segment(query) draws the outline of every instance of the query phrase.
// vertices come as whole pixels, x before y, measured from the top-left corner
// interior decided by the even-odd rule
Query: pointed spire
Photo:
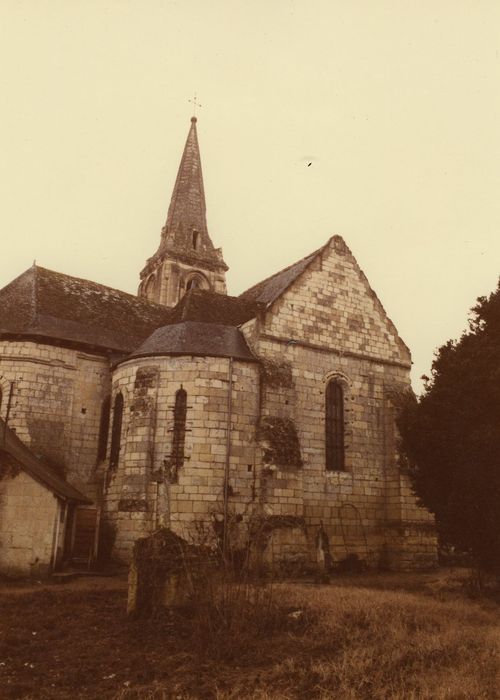
[[[226,294],[225,272],[229,269],[223,259],[222,250],[214,247],[208,232],[206,217],[206,208],[201,163],[196,126],[197,119],[193,116],[176,179],[165,225],[162,230],[159,248],[153,256],[149,258],[140,274],[141,279],[138,294],[151,300],[173,307],[188,289],[198,287]]]
[[[193,116],[191,120],[191,125],[184,149],[175,184],[168,213],[165,229],[167,236],[172,233],[179,242],[178,234],[191,235],[196,230],[202,238],[208,235],[206,216],[206,208],[201,163],[196,126],[197,118]]]

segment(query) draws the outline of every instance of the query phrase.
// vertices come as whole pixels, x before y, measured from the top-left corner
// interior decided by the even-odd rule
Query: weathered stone
[[[200,548],[190,545],[167,528],[163,528],[148,537],[139,539],[135,542],[132,560],[129,572],[127,610],[128,614],[138,617],[148,617],[164,607],[173,607],[184,604],[192,595],[198,580],[205,576],[211,564],[210,556]]]
[[[36,268],[0,292],[0,390],[2,394],[0,413],[5,418],[10,392],[9,423],[22,441],[64,472],[69,482],[101,504],[106,521],[115,533],[113,555],[129,562],[135,541],[166,525],[187,541],[213,531],[213,522],[227,524],[224,540],[234,536],[239,546],[250,546],[255,520],[282,518],[280,527],[270,529],[266,547],[271,561],[342,561],[354,557],[373,566],[381,563],[397,568],[428,565],[437,562],[432,515],[417,505],[407,475],[398,466],[394,395],[409,388],[410,354],[343,239],[335,235],[320,249],[236,297],[225,297],[225,263],[208,236],[196,128],[193,121],[159,249],[141,273],[140,300],[105,287]],[[343,399],[338,406],[342,461],[333,461],[326,447],[326,398],[333,381]],[[171,346],[171,326],[196,322],[211,342]],[[14,510],[22,523],[23,494],[16,493]],[[103,429],[102,406],[109,406],[109,436]],[[0,488],[14,488],[20,475],[0,481]],[[185,391],[185,405],[175,414],[176,396]],[[239,516],[238,528],[229,527],[229,512]],[[9,529],[9,548],[15,533]],[[162,342],[150,341],[155,332]]]

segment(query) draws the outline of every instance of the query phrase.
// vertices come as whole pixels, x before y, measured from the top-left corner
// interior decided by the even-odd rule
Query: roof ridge
[[[27,338],[37,337],[39,342],[54,342],[69,343],[72,348],[75,343],[103,351],[129,351],[150,333],[151,329],[167,322],[171,317],[171,310],[161,304],[91,281],[39,267],[32,267],[12,283],[0,291],[0,335],[4,336],[21,335]]]
[[[51,273],[49,274],[85,283],[94,285],[97,287],[106,289],[126,296],[141,304],[145,304],[151,306],[158,307],[165,310],[165,306],[156,302],[150,300],[144,297],[140,297],[135,294],[92,280],[83,277],[79,277],[40,266],[34,265],[30,270],[34,268],[36,272],[41,271]]]
[[[297,272],[297,276],[293,276],[289,279],[285,279],[283,286],[271,293],[271,298],[265,302],[269,307],[283,293],[308,266],[319,255],[323,252],[335,236],[331,236],[325,244],[316,250],[284,268],[255,284],[240,294],[239,297],[244,300],[252,297],[252,292],[257,291],[260,287],[264,292],[264,288],[281,276],[286,277],[286,273],[297,267],[304,266]]]
[[[255,287],[259,285],[269,281],[279,275],[289,270],[300,263],[303,262],[310,257],[316,255],[322,249],[318,249],[310,254],[303,257],[291,264],[285,267],[263,279],[253,285],[243,292],[240,296],[241,296]]]
[[[33,321],[35,328],[38,318],[38,297],[37,293],[38,289],[38,268],[34,261],[31,269],[33,270],[33,281],[31,293],[32,297]]]

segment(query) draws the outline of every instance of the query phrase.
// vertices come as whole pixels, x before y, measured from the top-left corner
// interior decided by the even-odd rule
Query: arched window
[[[124,403],[123,396],[120,391],[116,396],[114,401],[112,430],[111,435],[110,460],[110,468],[114,470],[118,467],[119,461],[121,436],[122,428],[123,411]]]
[[[194,250],[197,250],[199,241],[199,233],[197,230],[193,230],[192,235],[192,246]]]
[[[106,458],[110,418],[110,396],[107,396],[102,403],[100,421],[99,435],[97,455],[97,462],[100,462]]]
[[[326,389],[325,404],[325,437],[326,459],[326,469],[329,471],[345,471],[344,422],[344,393],[342,385],[338,380],[333,379],[328,384]]]
[[[175,397],[174,414],[174,419],[172,443],[171,458],[170,460],[172,475],[176,478],[178,470],[183,466],[184,460],[185,435],[186,431],[187,397],[187,392],[181,387],[176,393]]]
[[[195,277],[192,277],[188,282],[186,287],[186,291],[190,289],[196,289],[200,287],[200,282],[199,278]]]

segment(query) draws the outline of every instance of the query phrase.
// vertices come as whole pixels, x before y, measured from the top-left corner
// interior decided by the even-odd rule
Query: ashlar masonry
[[[284,567],[331,566],[350,559],[400,569],[426,567],[436,563],[436,538],[432,516],[416,504],[407,475],[397,459],[396,396],[410,388],[411,355],[342,237],[330,237],[321,248],[236,297],[227,295],[223,252],[213,246],[208,231],[196,118],[192,118],[159,248],[142,269],[137,297],[34,265],[0,291],[0,497],[0,569],[11,573],[53,569],[81,553],[91,559],[103,552],[129,562],[135,540],[165,526],[189,541],[201,536],[247,552],[262,564]]]

